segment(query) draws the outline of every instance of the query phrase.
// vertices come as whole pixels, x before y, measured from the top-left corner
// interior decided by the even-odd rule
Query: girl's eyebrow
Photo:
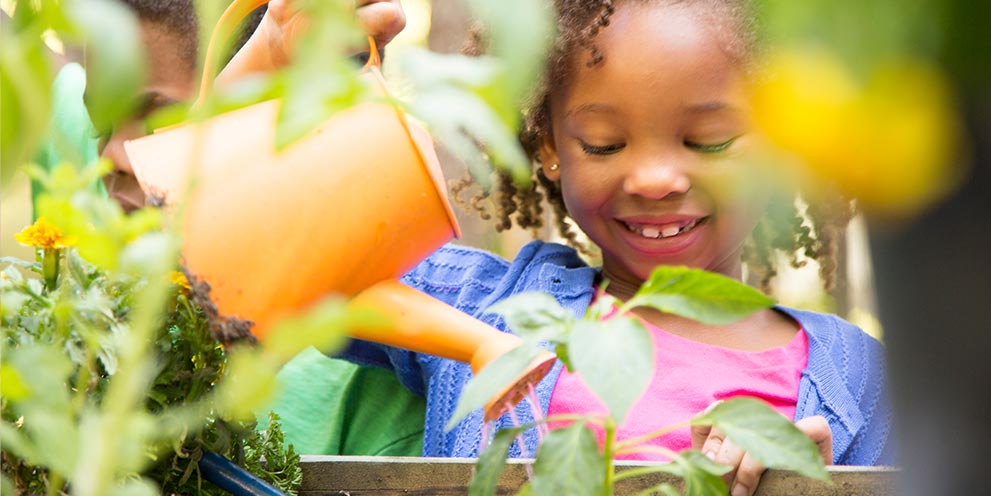
[[[709,113],[723,111],[728,111],[736,113],[741,111],[740,109],[733,105],[720,101],[711,101],[688,105],[686,108],[689,113]]]
[[[578,114],[586,113],[615,114],[616,112],[615,108],[607,104],[591,102],[583,104],[569,110],[565,113],[564,118],[568,118]]]

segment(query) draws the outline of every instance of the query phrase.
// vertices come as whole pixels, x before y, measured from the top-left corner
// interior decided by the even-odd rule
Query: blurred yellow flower
[[[958,182],[963,172],[957,165],[960,128],[948,83],[939,71],[922,61],[902,60],[875,67],[867,81],[861,85],[840,59],[828,51],[792,48],[773,55],[765,66],[769,76],[760,79],[753,92],[756,123],[778,147],[798,155],[816,178],[831,180],[871,212],[897,217],[914,214],[946,195]]]
[[[187,292],[191,290],[191,286],[187,278],[182,272],[178,271],[172,271],[170,274],[170,280],[171,284],[178,286],[182,291]]]
[[[47,250],[64,248],[75,244],[75,238],[67,236],[57,227],[47,221],[44,217],[40,217],[34,224],[25,228],[19,233],[15,234],[15,240],[23,245],[45,249]]]

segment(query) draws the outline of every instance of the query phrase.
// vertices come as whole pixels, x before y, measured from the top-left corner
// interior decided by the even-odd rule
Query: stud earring
[[[558,170],[559,166],[559,164],[557,163],[553,163],[549,165],[548,168],[550,171],[554,171]]]

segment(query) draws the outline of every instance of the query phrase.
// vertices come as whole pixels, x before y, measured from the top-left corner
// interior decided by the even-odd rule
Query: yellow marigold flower
[[[50,223],[44,218],[40,216],[35,223],[27,227],[14,236],[16,241],[26,246],[30,246],[45,249],[59,249],[74,245],[76,240],[73,237],[67,236],[57,227]]]
[[[183,291],[187,291],[191,290],[191,286],[186,276],[182,272],[178,271],[172,271],[170,275],[170,282],[174,285],[179,286]]]

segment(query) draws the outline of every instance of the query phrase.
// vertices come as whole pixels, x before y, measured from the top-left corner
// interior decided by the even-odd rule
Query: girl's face
[[[549,99],[553,140],[544,147],[543,171],[551,179],[560,181],[568,213],[602,251],[604,276],[610,280],[610,291],[620,296],[638,287],[658,264],[685,265],[740,277],[740,247],[766,207],[766,194],[753,190],[760,183],[752,169],[742,162],[749,145],[750,110],[746,99],[744,74],[737,61],[729,55],[708,18],[683,5],[656,6],[625,3],[616,10],[609,25],[594,40],[604,58],[600,64],[587,68],[588,52],[575,53],[570,80],[552,91]]]
[[[123,146],[124,141],[138,138],[148,134],[143,120],[152,112],[170,104],[188,99],[192,96],[195,86],[195,75],[194,64],[182,49],[182,39],[175,33],[159,24],[141,21],[141,32],[148,62],[145,86],[140,91],[140,105],[135,115],[115,128],[101,145],[101,156],[112,161],[115,169],[102,179],[110,196],[128,212],[143,207],[145,203],[145,195],[139,185]]]

